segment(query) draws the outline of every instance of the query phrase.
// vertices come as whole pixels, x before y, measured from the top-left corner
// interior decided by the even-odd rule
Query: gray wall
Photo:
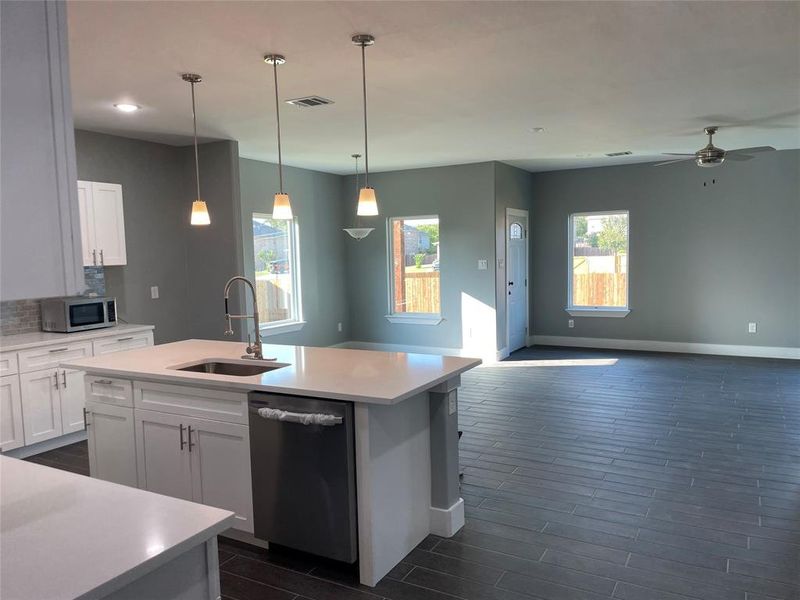
[[[494,163],[478,163],[465,165],[372,174],[369,181],[377,193],[381,216],[363,219],[376,229],[362,241],[346,239],[351,331],[350,339],[360,341],[493,351],[495,344],[495,286],[493,269],[477,271],[477,261],[484,258],[493,263],[495,251]],[[435,326],[390,323],[385,317],[389,310],[386,221],[390,217],[406,217],[438,214],[440,221],[441,263],[441,311],[445,321]],[[344,179],[345,219],[352,224],[355,208],[354,177]]]
[[[648,164],[542,173],[533,176],[535,195],[532,223],[533,325],[535,334],[550,335],[792,347],[800,346],[800,159],[800,150],[787,150],[764,155],[748,162],[732,163],[713,169],[700,169],[691,162],[656,168]],[[630,314],[625,318],[577,318],[574,329],[567,328],[567,218],[572,212],[624,209],[630,210]],[[747,322],[758,322],[758,334],[747,334]]]
[[[496,275],[497,339],[497,349],[501,350],[507,346],[507,328],[506,319],[507,297],[506,274],[506,208],[528,210],[529,222],[533,217],[533,182],[531,173],[503,163],[495,163],[495,227],[496,259],[494,265]]]
[[[118,298],[121,317],[128,321],[155,325],[155,338],[158,343],[188,338],[190,334],[187,310],[188,295],[187,280],[187,245],[189,202],[186,197],[184,163],[180,148],[114,136],[79,130],[75,132],[78,178],[83,180],[118,183],[122,185],[126,236],[127,266],[105,267],[107,293]],[[153,284],[159,286],[160,299],[150,299],[150,288]]]
[[[284,188],[290,195],[293,212],[299,223],[299,251],[301,259],[301,288],[305,325],[301,331],[268,336],[265,342],[323,346],[335,344],[350,339],[347,298],[345,241],[346,235],[343,231],[342,189],[340,176],[284,166]],[[274,192],[278,191],[277,165],[248,159],[239,159],[241,203],[240,228],[242,240],[244,273],[249,278],[255,277],[252,226],[253,212],[271,213]],[[344,330],[338,333],[337,324],[341,322]]]

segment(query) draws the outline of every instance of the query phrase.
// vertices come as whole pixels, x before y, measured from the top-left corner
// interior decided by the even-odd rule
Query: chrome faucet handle
[[[228,337],[230,337],[234,335],[234,333],[232,329],[228,329],[224,331],[224,335]]]

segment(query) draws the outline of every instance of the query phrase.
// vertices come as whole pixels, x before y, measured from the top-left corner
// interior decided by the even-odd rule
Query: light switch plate
[[[488,260],[486,259],[479,259],[478,262],[478,270],[487,270],[488,268]]]
[[[159,297],[159,290],[158,286],[152,286],[150,287],[151,299],[158,299]]]
[[[757,333],[757,323],[753,322],[749,322],[748,325],[748,333],[753,334]]]
[[[451,394],[448,400],[448,414],[451,415],[455,414],[457,410],[457,398],[455,394]]]

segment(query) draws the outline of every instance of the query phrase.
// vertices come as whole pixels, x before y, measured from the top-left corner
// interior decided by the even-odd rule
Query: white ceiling
[[[703,125],[722,125],[715,142],[725,149],[769,144],[779,149],[800,148],[800,2],[237,2],[70,1],[69,5],[70,46],[75,124],[80,128],[181,145],[189,143],[191,117],[188,85],[178,78],[181,71],[199,72],[206,80],[197,88],[199,129],[203,139],[238,139],[242,156],[274,162],[276,158],[272,74],[261,58],[266,51],[284,53],[288,61],[279,71],[282,100],[316,93],[336,101],[333,105],[308,110],[282,104],[283,155],[286,164],[338,173],[352,170],[351,154],[362,149],[360,50],[349,42],[354,32],[375,34],[378,42],[367,51],[370,116],[370,163],[375,171],[500,159],[532,171],[654,160],[660,152],[692,152],[704,144]],[[144,109],[134,114],[120,114],[111,105],[122,100],[140,104]],[[631,150],[634,156],[612,159],[603,153]],[[532,127],[545,127],[545,133],[531,133]]]

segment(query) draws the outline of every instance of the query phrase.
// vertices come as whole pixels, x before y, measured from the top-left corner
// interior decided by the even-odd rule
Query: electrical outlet
[[[574,319],[569,319],[568,322],[568,327],[570,328],[574,328]]]
[[[338,332],[342,332],[343,330],[343,325],[340,321],[338,324]]]
[[[757,333],[757,323],[753,322],[749,322],[748,325],[748,333],[753,334]]]
[[[158,299],[159,297],[159,290],[158,286],[151,286],[150,289],[151,299]]]
[[[487,270],[488,268],[488,260],[486,259],[479,259],[478,262],[478,270]]]
[[[455,414],[457,410],[457,399],[455,394],[450,394],[448,401],[448,414],[451,415]]]

